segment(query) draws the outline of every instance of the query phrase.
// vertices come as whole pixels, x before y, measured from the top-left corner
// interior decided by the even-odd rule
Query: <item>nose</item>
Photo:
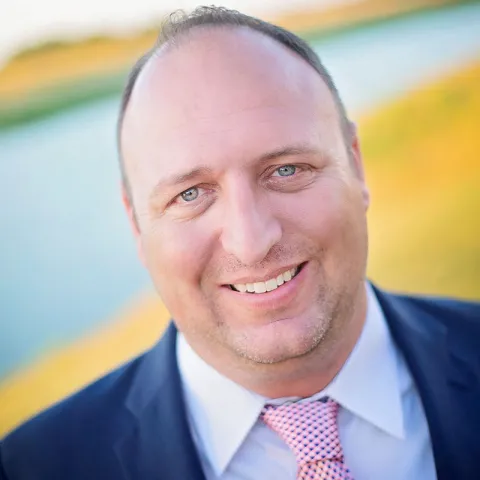
[[[221,238],[223,249],[228,253],[234,255],[243,265],[254,265],[264,259],[272,247],[281,240],[282,233],[281,224],[274,214],[266,196],[261,192],[257,194],[252,187],[244,183],[231,188],[226,200]]]

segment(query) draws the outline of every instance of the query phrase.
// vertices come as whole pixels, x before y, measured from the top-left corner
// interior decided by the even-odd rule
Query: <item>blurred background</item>
[[[198,2],[185,0],[137,0],[133,2],[90,0],[75,3],[56,0],[15,0],[2,5],[0,20],[0,295],[0,437],[22,421],[155,343],[168,320],[168,313],[155,295],[139,262],[121,205],[115,141],[115,126],[119,97],[128,71],[137,57],[154,43],[163,15],[177,8],[193,9]],[[372,200],[369,218],[371,237],[369,278],[388,289],[480,299],[480,2],[453,0],[225,0],[218,3],[280,24],[308,38],[333,75],[351,117],[358,123]]]

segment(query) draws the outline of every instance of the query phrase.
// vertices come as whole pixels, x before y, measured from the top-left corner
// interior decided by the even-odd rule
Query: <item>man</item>
[[[215,479],[410,479],[480,479],[480,305],[471,303],[390,295],[366,282],[368,194],[358,140],[330,77],[312,50],[293,34],[239,13],[211,7],[197,9],[191,16],[173,18],[164,28],[158,45],[137,63],[126,90],[118,127],[126,208],[137,240],[140,257],[174,320],[159,343],[150,351],[25,424],[4,439],[0,447],[0,480],[128,479],[132,480]]]

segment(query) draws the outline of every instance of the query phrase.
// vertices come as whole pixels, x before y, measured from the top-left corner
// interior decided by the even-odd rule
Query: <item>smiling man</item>
[[[476,431],[480,425],[480,306],[449,300],[392,296],[366,282],[368,193],[358,141],[332,80],[311,48],[291,33],[242,14],[212,7],[197,9],[192,15],[170,19],[154,49],[141,59],[130,75],[118,124],[125,203],[141,259],[174,320],[155,348],[19,428],[3,441],[0,448],[0,479],[106,479],[159,480],[268,479],[445,480],[478,478],[480,449]]]

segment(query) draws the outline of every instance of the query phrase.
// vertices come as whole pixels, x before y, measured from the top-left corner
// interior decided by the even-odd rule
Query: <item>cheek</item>
[[[356,256],[360,258],[365,247],[366,221],[360,190],[343,179],[323,179],[311,188],[283,199],[283,209],[288,229],[309,239],[310,243],[322,250],[322,256],[327,263],[325,267],[337,269],[343,264],[352,263],[351,259]]]
[[[159,222],[158,226],[146,231],[142,236],[142,241],[147,267],[156,287],[163,298],[177,294],[183,294],[197,287],[208,259],[211,246],[211,238],[208,234],[208,230],[199,222],[168,222]]]
[[[283,214],[291,228],[296,229],[311,237],[315,237],[317,240],[330,238],[338,233],[351,215],[352,203],[347,187],[342,181],[338,180],[323,179],[313,186],[301,192],[298,192],[292,195],[283,195],[281,200],[282,204],[281,207]]]

